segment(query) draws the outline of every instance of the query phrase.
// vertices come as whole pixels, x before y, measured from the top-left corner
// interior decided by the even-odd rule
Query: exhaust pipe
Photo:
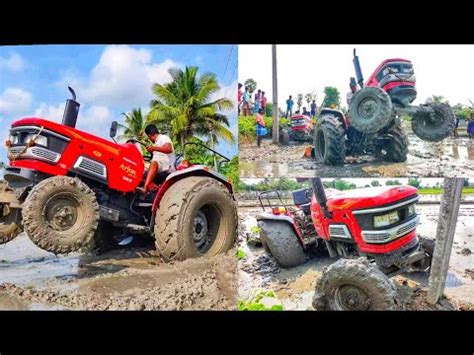
[[[362,88],[364,87],[363,78],[362,72],[358,56],[356,54],[356,50],[354,47],[353,52],[353,62],[358,83],[361,89]]]
[[[68,88],[72,95],[72,99],[68,99],[66,102],[62,123],[64,125],[74,128],[76,127],[77,119],[80,106],[80,105],[76,100],[76,95],[74,91],[71,87],[68,87]]]
[[[332,213],[328,210],[327,203],[327,199],[322,181],[320,177],[315,178],[311,179],[313,190],[317,201],[320,205],[326,218],[332,218]]]

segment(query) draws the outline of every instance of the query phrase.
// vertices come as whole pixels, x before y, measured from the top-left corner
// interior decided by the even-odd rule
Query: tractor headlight
[[[382,227],[391,225],[399,221],[400,217],[398,211],[395,211],[390,213],[378,216],[374,216],[374,227]]]
[[[48,146],[47,145],[48,140],[46,136],[44,136],[40,135],[36,137],[36,134],[28,134],[25,139],[25,143],[27,143],[31,140],[35,139],[35,144],[44,146]]]
[[[416,209],[415,204],[411,204],[413,205],[409,205],[408,208],[408,216],[412,216],[412,215],[416,214]]]

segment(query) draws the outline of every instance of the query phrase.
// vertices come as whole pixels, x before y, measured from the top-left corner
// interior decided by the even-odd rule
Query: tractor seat
[[[165,171],[158,173],[154,179],[154,181],[153,182],[158,185],[161,185],[166,179],[170,173],[170,171]]]

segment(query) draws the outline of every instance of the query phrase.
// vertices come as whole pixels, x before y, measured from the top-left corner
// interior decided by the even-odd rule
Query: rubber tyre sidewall
[[[423,124],[425,115],[426,114],[420,113],[415,114],[412,118],[411,125],[413,133],[421,139],[427,141],[433,142],[437,142],[442,140],[450,136],[455,128],[455,116],[451,108],[448,104],[433,104],[432,107],[438,116],[444,116],[444,121],[443,119],[442,124],[436,127],[432,126],[427,126]]]
[[[335,299],[336,289],[344,285],[353,285],[359,287],[366,293],[370,300],[370,306],[368,310],[393,310],[397,309],[397,290],[393,282],[374,265],[369,263],[366,258],[359,258],[357,259],[341,259],[327,267],[316,284],[315,292],[312,303],[314,308],[318,310],[338,310]]]
[[[392,103],[389,95],[382,89],[378,87],[365,87],[353,94],[349,107],[348,113],[351,126],[360,132],[366,134],[372,134],[378,132],[388,125],[392,119]],[[360,116],[358,110],[359,105],[365,100],[370,98],[377,102],[378,108],[378,114],[374,117],[370,119],[367,119]]]
[[[313,144],[314,148],[315,160],[319,163],[330,165],[343,165],[346,154],[345,131],[343,124],[336,118],[332,116],[321,116],[317,123],[313,134],[314,134]],[[318,150],[319,146],[318,138],[321,133],[324,137],[324,155]]]
[[[44,180],[33,187],[25,201],[22,212],[24,230],[29,237],[38,247],[56,254],[63,254],[71,252],[79,252],[86,253],[92,251],[95,246],[96,231],[98,226],[99,218],[99,207],[94,192],[83,182],[79,178],[75,178],[66,176],[56,176]],[[47,201],[58,193],[65,193],[72,194],[80,204],[83,215],[83,223],[80,229],[75,227],[65,231],[57,231],[47,226],[43,214],[43,210]]]
[[[155,216],[154,232],[156,249],[165,261],[180,260],[203,256],[210,257],[226,252],[234,246],[237,233],[237,208],[234,200],[228,189],[219,181],[210,177],[199,177],[193,176],[184,178],[176,182],[165,192]],[[199,210],[206,204],[211,204],[219,210],[220,216],[220,224],[212,246],[204,253],[199,252],[193,239],[192,230],[194,218]]]

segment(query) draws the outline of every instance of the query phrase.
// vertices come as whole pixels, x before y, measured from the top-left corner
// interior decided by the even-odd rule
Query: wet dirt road
[[[134,248],[110,251],[99,256],[83,256],[72,254],[65,256],[57,256],[39,249],[23,234],[7,244],[0,246],[0,310],[151,310],[235,309],[237,280],[236,275],[237,261],[232,250],[227,254],[212,258],[200,258],[166,264],[156,257],[152,248]]]
[[[435,143],[423,141],[406,129],[409,135],[409,153],[406,162],[393,164],[380,161],[371,156],[347,157],[345,165],[335,167],[316,163],[313,159],[304,158],[305,147],[310,144],[299,144],[293,143],[289,146],[273,145],[270,140],[264,140],[261,149],[254,145],[241,145],[239,156],[240,177],[278,177],[282,176],[293,177],[312,177],[316,176],[325,177],[397,177],[413,176],[426,177],[451,176],[474,176],[474,140],[470,140],[464,134],[457,138],[450,137],[440,142]]]
[[[239,215],[239,244],[245,253],[245,257],[239,264],[238,294],[240,299],[249,299],[260,290],[273,290],[279,302],[288,310],[300,310],[313,309],[311,304],[316,281],[320,276],[324,267],[335,261],[325,254],[321,255],[312,254],[304,264],[290,269],[282,269],[263,248],[250,245],[246,243],[248,237],[255,238],[256,234],[252,231],[252,227],[256,226],[256,216],[263,211],[259,208],[240,208]],[[443,305],[431,306],[427,304],[424,298],[428,284],[428,275],[423,273],[415,273],[400,275],[394,278],[401,294],[404,309],[469,309],[474,302],[474,230],[471,225],[474,217],[474,205],[462,205],[460,210],[445,292],[448,297],[449,301],[443,301]],[[434,239],[437,224],[439,205],[418,205],[418,210],[421,220],[418,230],[419,235]]]

